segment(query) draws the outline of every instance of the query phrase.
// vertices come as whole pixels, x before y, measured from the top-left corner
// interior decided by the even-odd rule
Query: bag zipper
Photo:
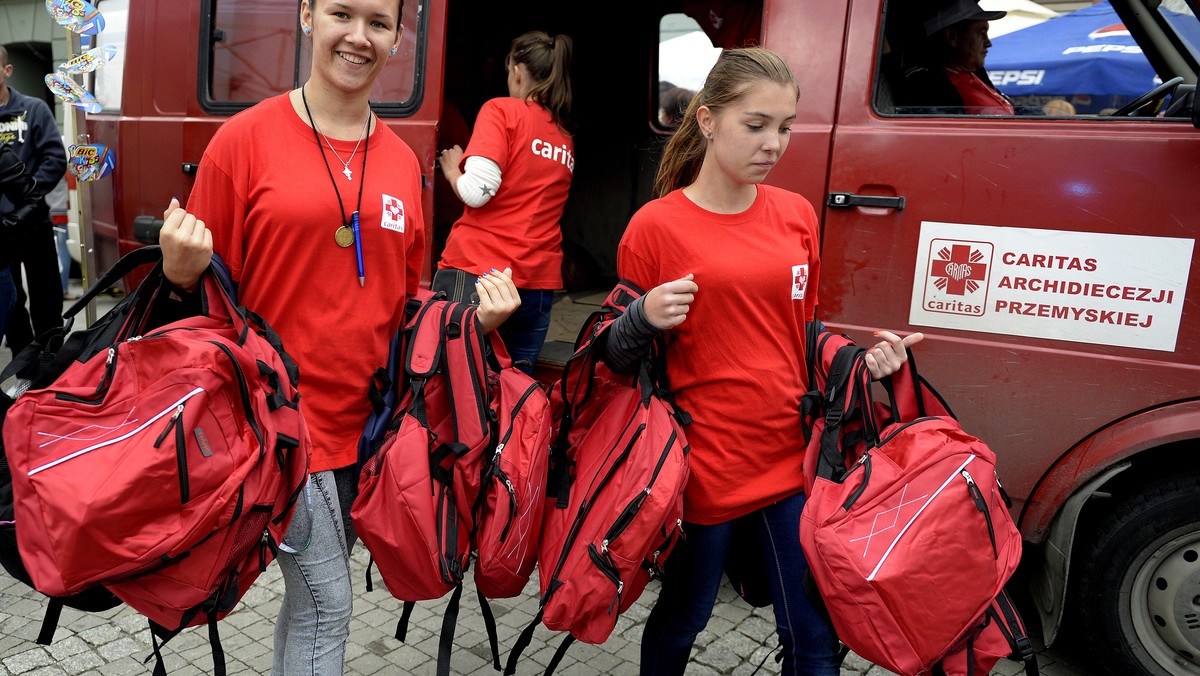
[[[618,467],[622,465],[646,426],[643,422],[638,425],[631,438],[619,456],[609,469],[607,473],[591,486],[581,502],[564,542],[560,555],[552,572],[552,576],[556,576],[561,571],[590,512],[592,505],[590,498],[598,494],[612,477]],[[640,406],[634,413],[626,424],[625,430],[635,421],[640,410]]]
[[[154,448],[159,448],[172,429],[176,430],[174,437],[180,488],[180,504],[186,504],[190,499],[190,491],[188,479],[188,469],[186,453],[186,438],[182,421],[182,416],[185,406],[181,402],[163,430],[153,444]]]
[[[171,413],[189,399],[205,391],[203,388],[195,388],[173,403],[168,406],[134,429],[120,436],[87,447],[32,469],[28,473],[29,477],[90,452],[121,442],[141,432],[163,417]],[[56,436],[52,441],[40,445],[44,446],[70,437]]]
[[[510,415],[510,421],[504,437],[497,445],[491,460],[491,475],[502,482],[509,494],[510,510],[508,517],[500,537],[500,542],[504,543],[511,526],[515,519],[518,508],[514,487],[510,480],[502,469],[500,463],[501,455],[513,431],[513,424],[526,400],[541,387],[537,382],[531,384],[518,400]]]
[[[661,452],[653,472],[647,485],[625,508],[612,525],[606,534],[603,541],[607,550],[607,544],[617,539],[632,522],[646,499],[655,485],[665,463],[676,440],[676,431],[673,430]]]
[[[977,508],[985,518],[990,539],[994,554],[994,558],[998,559],[998,551],[994,527],[989,508],[983,495],[970,473],[965,468],[960,471],[966,482],[968,492]]]
[[[589,556],[597,567],[617,588],[608,609],[608,614],[612,614],[615,609],[620,607],[624,584],[620,578],[616,567],[612,562],[607,550],[607,540],[602,543],[604,552],[598,551],[594,543],[589,545]]]
[[[259,447],[259,460],[261,461],[266,449],[263,434],[254,415],[253,405],[250,398],[249,388],[246,377],[232,352],[229,348],[217,341],[208,341],[219,349],[227,356],[233,368],[237,380],[239,391],[247,421],[253,431]]]
[[[91,398],[85,398],[61,392],[55,394],[56,399],[84,404],[95,405],[102,403],[107,393],[107,389],[111,383],[115,369],[118,356],[117,345],[108,347],[105,363],[105,371]],[[139,338],[135,337],[129,339],[130,342]]]

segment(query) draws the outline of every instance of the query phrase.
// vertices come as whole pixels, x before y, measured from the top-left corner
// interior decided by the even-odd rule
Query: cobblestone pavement
[[[53,644],[44,647],[35,643],[45,609],[43,596],[0,571],[0,676],[118,676],[152,674],[150,632],[143,617],[125,606],[102,613],[84,613],[65,608]],[[445,599],[416,604],[405,643],[393,637],[402,604],[389,595],[376,571],[374,591],[365,591],[365,572],[369,554],[360,543],[352,558],[356,596],[346,659],[346,676],[417,675],[434,674]],[[696,643],[688,676],[750,675],[761,662],[761,674],[779,674],[779,665],[770,657],[776,642],[770,609],[751,609],[726,585],[721,591],[711,621]],[[278,566],[272,564],[219,626],[229,676],[269,674],[271,661],[274,620],[282,597],[283,585]],[[619,620],[611,637],[602,645],[572,644],[557,672],[564,676],[637,675],[638,649],[643,622],[657,595],[657,583],[652,583],[642,596]],[[454,675],[493,675],[488,638],[473,588],[468,580],[462,597],[450,668]],[[213,660],[206,630],[192,627],[171,640],[162,651],[169,676],[194,676],[213,673]],[[521,597],[492,601],[503,662],[516,638],[537,612],[537,573]],[[518,674],[542,674],[563,635],[539,626],[518,667]],[[571,313],[587,314],[602,297],[575,304],[565,297],[555,309],[560,340],[572,341],[582,316],[571,321]],[[1087,676],[1055,650],[1039,651],[1040,672],[1045,676]],[[844,661],[841,676],[887,676],[891,673],[852,654]],[[991,676],[1016,676],[1024,671],[1020,664],[1002,659]],[[7,348],[0,348],[0,369],[10,360]],[[100,315],[115,301],[101,298]]]
[[[154,663],[143,662],[151,653],[150,634],[144,618],[128,607],[88,614],[65,608],[53,644],[44,647],[35,643],[45,606],[40,594],[0,573],[0,676],[116,676],[150,674]],[[389,595],[375,571],[373,592],[365,591],[365,570],[369,555],[361,545],[355,548],[352,565],[356,592],[350,639],[346,654],[346,676],[434,675],[444,600],[416,604],[405,643],[393,637],[402,604]],[[760,674],[779,674],[779,665],[769,656],[776,642],[770,609],[752,609],[725,585],[706,631],[699,637],[688,674],[698,676],[732,675],[747,676],[765,659]],[[284,585],[277,565],[271,565],[244,597],[238,608],[218,624],[229,676],[265,675],[270,671],[274,622]],[[654,582],[620,619],[610,639],[600,646],[573,643],[556,673],[566,676],[635,675],[642,624],[658,592]],[[464,587],[450,668],[452,674],[494,675],[488,639],[472,584]],[[194,676],[213,673],[213,659],[205,628],[188,628],[162,648],[169,676]],[[537,609],[536,573],[523,597],[490,601],[496,618],[502,663],[520,631],[531,621]],[[539,626],[518,667],[518,674],[542,674],[563,635]],[[850,654],[842,667],[841,676],[887,676],[892,673]],[[1039,661],[1044,676],[1084,676],[1045,650]],[[1023,673],[1022,665],[1003,659],[992,672],[992,676],[1016,676]]]

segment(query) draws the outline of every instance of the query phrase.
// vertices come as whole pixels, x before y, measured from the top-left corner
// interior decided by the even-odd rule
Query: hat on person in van
[[[970,20],[979,20],[994,21],[1007,15],[1006,11],[984,11],[975,0],[951,0],[948,2],[944,1],[939,3],[925,19],[923,23],[926,35],[932,35],[944,29],[961,21]]]

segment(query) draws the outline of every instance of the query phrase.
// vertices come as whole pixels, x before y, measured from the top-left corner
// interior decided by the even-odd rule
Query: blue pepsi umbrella
[[[1117,106],[1150,90],[1161,81],[1109,2],[1105,1],[996,38],[986,58],[986,68],[991,79],[1001,92],[1019,101],[1034,102],[1048,98],[1064,98],[1075,104],[1077,112],[1095,112],[1104,107]],[[1200,25],[1195,17],[1166,12],[1172,24],[1193,44],[1200,44]]]

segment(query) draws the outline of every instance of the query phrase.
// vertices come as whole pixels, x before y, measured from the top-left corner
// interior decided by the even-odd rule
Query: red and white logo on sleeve
[[[402,233],[405,231],[405,214],[403,201],[397,198],[383,193],[382,198],[382,211],[381,226],[385,229],[396,231]]]
[[[809,268],[808,264],[792,265],[792,283],[791,298],[794,300],[803,300],[805,297],[809,273]]]

